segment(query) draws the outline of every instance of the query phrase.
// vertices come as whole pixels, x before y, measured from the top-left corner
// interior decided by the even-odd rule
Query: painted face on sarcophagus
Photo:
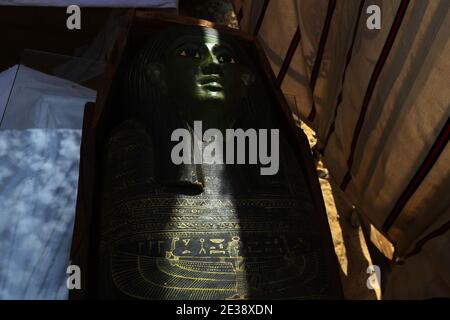
[[[166,36],[150,41],[137,57],[135,61],[140,64],[140,70],[131,69],[131,81],[138,79],[150,86],[159,90],[159,98],[170,104],[170,109],[186,122],[191,124],[197,120],[201,120],[206,127],[222,129],[229,128],[239,115],[249,94],[249,87],[254,84],[254,76],[248,65],[249,60],[244,51],[228,37],[221,35],[214,29],[189,28],[185,30],[170,30],[165,32]],[[144,107],[141,101],[140,107],[148,108],[155,103],[148,101]],[[143,65],[145,72],[143,76],[142,69]]]

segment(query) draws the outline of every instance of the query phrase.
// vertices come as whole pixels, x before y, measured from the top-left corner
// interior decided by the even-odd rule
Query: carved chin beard
[[[187,119],[183,119],[187,124],[188,126],[192,127],[195,121],[201,121],[202,125],[205,130],[212,129],[217,129],[222,132],[224,133],[226,129],[230,129],[233,128],[236,121],[235,119],[226,120],[219,116],[218,117],[214,117],[199,119],[193,119],[195,118]]]
[[[207,129],[217,129],[221,131],[232,128],[236,122],[237,114],[232,114],[233,111],[229,110],[223,110],[222,108],[226,109],[226,106],[217,106],[217,101],[210,101],[212,102],[202,101],[195,104],[197,105],[190,105],[186,104],[180,105],[180,103],[171,99],[173,104],[176,104],[176,115],[172,115],[178,118],[183,122],[191,126],[193,125],[194,121],[200,121],[203,123],[203,127]],[[225,116],[226,112],[230,114],[229,116]],[[195,114],[200,114],[200,116],[195,116]],[[199,108],[203,110],[194,110]]]

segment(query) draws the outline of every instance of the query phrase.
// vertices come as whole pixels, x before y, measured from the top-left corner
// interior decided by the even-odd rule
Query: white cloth
[[[21,64],[6,71],[6,76],[10,82],[4,81],[4,87],[0,88],[0,92],[9,97],[9,104],[3,116],[3,120],[0,126],[0,130],[13,129],[47,128],[48,129],[81,129],[82,127],[84,104],[88,101],[95,101],[95,91],[84,87],[72,82],[48,75],[29,68]],[[11,87],[14,82],[12,93],[7,90]],[[5,108],[5,104],[0,105],[0,110]],[[11,70],[16,70],[16,74],[10,74]],[[0,79],[4,77],[0,74]]]
[[[15,68],[18,72],[0,130],[0,299],[66,299],[68,295],[66,283],[76,204],[81,134],[84,106],[86,102],[95,100],[95,92],[67,81],[60,79],[21,66]],[[12,86],[5,81],[0,89],[3,94]]]

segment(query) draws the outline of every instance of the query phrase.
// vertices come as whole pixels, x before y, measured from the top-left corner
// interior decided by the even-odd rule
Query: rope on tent
[[[320,69],[322,64],[323,57],[326,45],[328,39],[328,35],[330,30],[331,22],[333,18],[336,6],[336,0],[329,0],[328,6],[327,13],[320,40],[317,54],[315,62],[313,68],[310,80],[310,86],[313,93],[314,93],[315,88],[319,74]],[[313,101],[312,109],[308,117],[309,122],[313,122],[315,118],[317,112],[316,111],[315,103]]]
[[[344,192],[352,178],[351,171],[354,160],[354,155],[357,145],[360,133],[362,129],[369,104],[381,73],[389,56],[396,39],[409,5],[410,1],[408,0],[402,0],[388,36],[382,51],[373,72],[365,95],[358,120],[355,128],[351,145],[351,149],[349,157],[347,161],[347,172],[340,186],[340,187]]]

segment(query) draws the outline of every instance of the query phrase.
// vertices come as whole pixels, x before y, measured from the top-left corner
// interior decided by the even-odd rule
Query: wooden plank
[[[79,266],[82,273],[81,278],[82,290],[70,290],[69,299],[80,299],[87,298],[87,288],[89,288],[88,280],[90,275],[89,262],[89,257],[92,256],[91,251],[90,243],[92,228],[94,196],[95,192],[96,165],[95,148],[95,133],[92,127],[95,103],[87,103],[85,109],[83,123],[80,163],[76,212],[71,249],[71,264]]]

